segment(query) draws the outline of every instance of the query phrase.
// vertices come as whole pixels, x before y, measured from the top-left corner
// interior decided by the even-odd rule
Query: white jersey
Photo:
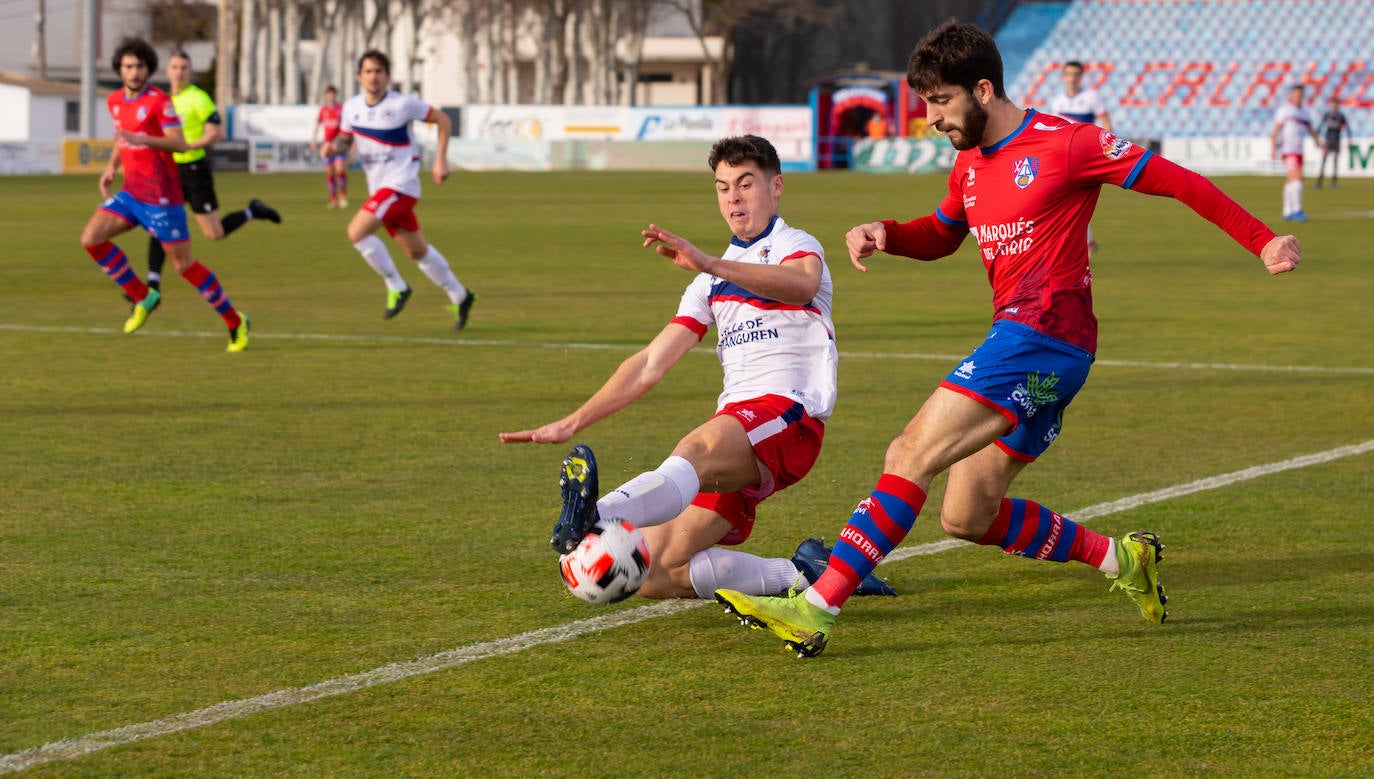
[[[1278,150],[1280,154],[1302,154],[1306,137],[1310,134],[1313,123],[1311,114],[1307,108],[1285,103],[1276,111],[1274,124],[1280,127],[1278,139]]]
[[[1080,123],[1094,123],[1097,116],[1107,113],[1105,102],[1097,90],[1089,88],[1080,90],[1076,95],[1072,96],[1062,93],[1052,98],[1048,107],[1048,112]]]
[[[787,226],[781,217],[775,216],[764,233],[747,243],[734,238],[722,258],[745,263],[776,264],[813,254],[822,261],[822,280],[815,298],[803,306],[770,300],[717,277],[702,272],[687,287],[674,320],[702,336],[713,323],[718,331],[717,353],[724,372],[723,390],[718,400],[718,409],[727,404],[771,394],[797,399],[811,417],[825,422],[833,411],[837,393],[837,351],[831,314],[833,285],[820,243],[807,232]]]
[[[368,105],[365,94],[354,95],[343,104],[340,133],[353,136],[357,156],[363,166],[370,194],[387,188],[417,198],[422,194],[419,180],[420,156],[410,131],[410,122],[429,118],[430,107],[417,97],[389,90],[376,105]]]

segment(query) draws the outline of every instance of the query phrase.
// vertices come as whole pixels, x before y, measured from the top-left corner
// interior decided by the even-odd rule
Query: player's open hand
[[[436,157],[432,171],[434,180],[436,184],[441,184],[450,176],[450,169],[446,159],[440,157]]]
[[[1292,235],[1275,236],[1263,248],[1260,256],[1268,272],[1272,275],[1293,271],[1301,261],[1301,248],[1298,239]]]
[[[847,233],[845,238],[851,262],[858,270],[866,272],[867,268],[860,260],[869,257],[876,251],[886,251],[886,229],[882,222],[872,222],[854,227]]]
[[[502,443],[562,443],[568,441],[577,431],[574,425],[566,420],[560,420],[534,429],[505,433],[499,433],[499,438]]]
[[[111,186],[115,177],[115,172],[111,167],[106,167],[102,172],[98,181],[98,185],[102,198],[107,199],[111,197]]]
[[[643,247],[653,247],[657,253],[673,261],[678,267],[699,272],[709,272],[716,258],[706,254],[685,239],[652,224],[640,233],[644,238]]]

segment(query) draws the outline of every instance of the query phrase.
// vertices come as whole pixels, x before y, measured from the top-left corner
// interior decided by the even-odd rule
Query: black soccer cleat
[[[282,219],[278,211],[268,206],[259,199],[255,198],[250,200],[248,208],[254,219],[265,219],[274,223],[280,224]]]
[[[454,314],[456,319],[454,327],[454,331],[460,331],[464,329],[467,323],[471,309],[477,297],[473,291],[469,289],[460,303],[448,307]]]
[[[809,538],[800,543],[791,561],[812,585],[816,582],[828,566],[828,560],[832,550],[824,544],[823,539]],[[862,596],[874,595],[883,596],[896,596],[897,592],[884,580],[877,577],[876,573],[870,572],[861,582],[853,595]]]
[[[549,542],[558,554],[567,554],[577,547],[599,519],[596,503],[598,496],[597,466],[592,450],[585,443],[574,446],[562,463],[559,480],[562,500],[562,510]]]

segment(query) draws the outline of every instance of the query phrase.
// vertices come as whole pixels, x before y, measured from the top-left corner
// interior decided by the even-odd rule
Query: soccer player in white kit
[[[808,233],[787,225],[777,213],[784,183],[776,150],[766,139],[747,134],[717,141],[709,156],[721,213],[734,237],[721,257],[709,256],[684,239],[654,224],[642,232],[643,244],[697,275],[684,291],[676,315],[648,345],[624,361],[604,385],[569,416],[534,429],[500,434],[501,442],[561,443],[594,423],[622,409],[649,390],[715,326],[717,354],[725,374],[716,414],[686,435],[662,464],[598,498],[596,463],[590,448],[579,443],[564,462],[561,482],[564,507],[552,541],[559,553],[571,552],[598,520],[626,520],[643,529],[650,550],[651,570],[638,594],[649,598],[712,597],[715,589],[728,586],[760,594],[776,594],[818,578],[830,551],[814,538],[803,542],[794,558],[763,558],[717,546],[740,544],[750,535],[759,501],[801,479],[814,465],[837,394],[837,352],[831,318],[832,284],[820,243]],[[883,581],[869,577],[860,594],[895,594]]]
[[[365,260],[384,280],[388,291],[384,319],[400,313],[413,292],[399,273],[384,243],[375,233],[383,227],[435,284],[446,292],[455,321],[454,330],[463,330],[476,296],[455,277],[446,259],[425,239],[413,210],[422,192],[419,183],[420,156],[409,129],[414,120],[437,125],[438,141],[432,171],[436,185],[448,178],[447,148],[452,126],[447,114],[417,98],[389,90],[389,57],[376,49],[365,52],[359,59],[358,81],[362,91],[344,103],[339,134],[334,141],[333,154],[345,154],[350,144],[355,146],[367,180],[370,196],[351,220],[347,229],[348,238]]]
[[[1102,95],[1095,88],[1083,88],[1082,83],[1085,68],[1081,61],[1072,60],[1064,63],[1061,74],[1065,90],[1050,100],[1048,112],[1079,123],[1094,123],[1106,130],[1113,130],[1112,122]],[[1087,229],[1087,238],[1090,254],[1095,253],[1099,247],[1089,225]]]
[[[1287,102],[1277,110],[1271,135],[1272,155],[1282,159],[1286,173],[1283,195],[1283,219],[1287,221],[1307,222],[1302,202],[1303,178],[1303,154],[1305,138],[1310,135],[1320,150],[1323,146],[1310,110],[1302,105],[1305,90],[1300,84],[1291,88]]]

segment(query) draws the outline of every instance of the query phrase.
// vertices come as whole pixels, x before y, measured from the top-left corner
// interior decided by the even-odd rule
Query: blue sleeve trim
[[[965,220],[959,220],[953,219],[944,214],[938,206],[934,215],[942,222],[953,227],[963,229],[967,229],[969,223]]]
[[[1143,169],[1148,160],[1155,154],[1149,150],[1145,150],[1141,157],[1133,167],[1121,186],[1124,189],[1129,189],[1133,186]]]

